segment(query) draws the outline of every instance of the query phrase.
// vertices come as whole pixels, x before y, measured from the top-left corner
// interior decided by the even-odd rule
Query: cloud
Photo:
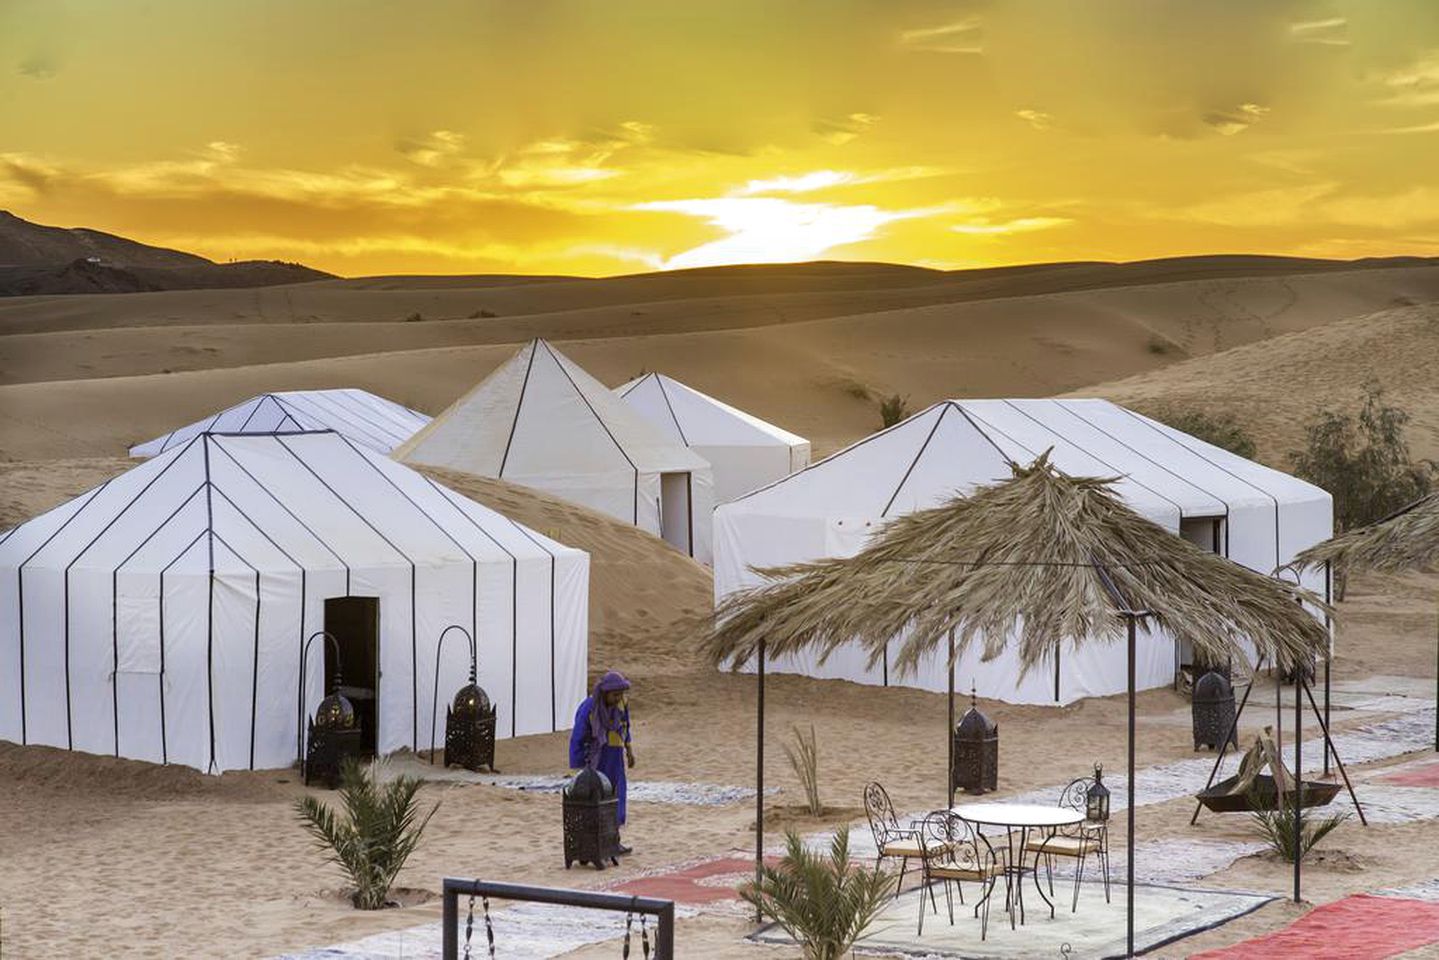
[[[1388,92],[1388,96],[1376,101],[1380,105],[1396,107],[1423,107],[1439,105],[1439,53],[1433,53],[1401,69],[1382,76],[1380,80]]]
[[[777,193],[808,193],[841,186],[854,186],[921,179],[956,172],[950,168],[923,166],[909,166],[877,170],[860,173],[830,170],[817,170],[795,175],[781,175],[769,178],[753,179],[729,192],[729,196],[750,196]]]
[[[54,58],[44,55],[33,55],[21,61],[16,68],[17,75],[36,81],[45,81],[53,78],[59,73],[59,64]]]
[[[839,119],[817,118],[811,124],[811,129],[828,143],[838,146],[850,143],[876,123],[880,118],[864,112],[856,112]]]
[[[994,223],[986,218],[981,218],[962,224],[951,225],[949,229],[956,233],[974,236],[995,236],[1038,231],[1067,225],[1074,222],[1071,218],[1042,216],[1019,218]]]
[[[463,150],[466,138],[461,134],[447,130],[435,130],[427,136],[419,139],[405,139],[396,144],[397,151],[413,162],[422,166],[434,168],[440,166]]]
[[[937,26],[905,30],[899,32],[898,41],[901,46],[916,51],[966,55],[982,55],[984,51],[982,44],[982,25],[978,18],[968,18]]]
[[[1031,109],[1020,109],[1014,115],[1024,120],[1035,129],[1042,131],[1050,129],[1053,123],[1053,119],[1051,115],[1042,111]]]
[[[635,205],[632,209],[678,213],[698,218],[726,233],[726,237],[693,247],[663,261],[663,270],[680,269],[734,263],[783,263],[816,259],[836,247],[871,239],[882,226],[896,221],[932,215],[938,210],[884,210],[873,205],[842,205],[795,202],[778,198],[756,197],[732,197],[648,202]]]
[[[1352,45],[1347,35],[1348,20],[1341,17],[1291,23],[1288,27],[1288,33],[1291,41],[1296,43],[1328,46],[1347,47]]]
[[[1203,122],[1224,136],[1232,136],[1244,131],[1267,115],[1271,110],[1267,107],[1252,103],[1242,103],[1236,110],[1228,112],[1211,112],[1203,115]]]

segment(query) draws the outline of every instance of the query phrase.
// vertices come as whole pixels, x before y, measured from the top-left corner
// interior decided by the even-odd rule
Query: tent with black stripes
[[[1264,574],[1276,574],[1304,549],[1331,536],[1333,499],[1322,489],[1209,444],[1103,399],[944,400],[791,476],[719,507],[715,514],[715,591],[717,600],[762,581],[753,569],[852,555],[889,519],[1009,477],[1011,463],[1027,464],[1049,449],[1052,463],[1071,476],[1117,478],[1116,490],[1131,507],[1175,534]],[[1091,643],[1065,649],[1049,667],[1022,675],[1013,643],[995,660],[982,661],[977,643],[957,662],[955,678],[962,688],[973,684],[980,695],[1015,703],[1053,704],[1126,691],[1126,647]],[[891,676],[886,657],[871,667],[859,650],[844,646],[822,664],[812,658],[772,662],[769,668],[872,684],[900,683],[943,692],[948,686],[945,656],[937,654],[914,675]],[[1170,684],[1192,661],[1191,651],[1175,643],[1144,643],[1136,669],[1140,689]],[[1327,580],[1321,570],[1304,573],[1303,584],[1324,596]],[[957,543],[955,563],[976,561]]]
[[[711,470],[705,459],[663,434],[604,385],[544,340],[533,340],[394,452],[396,460],[452,469],[529,486],[627,522],[660,537],[700,562],[710,563],[711,523],[714,495]]]
[[[378,395],[355,388],[274,392],[256,396],[205,418],[130,448],[130,457],[148,458],[184,444],[202,432],[258,434],[332,429],[358,443],[387,454],[428,423],[429,417]]]
[[[430,749],[432,724],[443,747],[446,704],[468,680],[471,635],[477,642],[478,680],[497,707],[498,737],[566,730],[586,684],[588,555],[548,539],[334,431],[248,435],[202,433],[62,505],[0,535],[0,739],[219,771],[286,767],[302,754],[304,724],[336,678],[356,707],[366,746],[378,753]]]
[[[809,441],[664,375],[650,372],[614,389],[623,400],[671,440],[692,449],[711,465],[716,503],[722,503],[781,478],[809,464],[810,453]]]

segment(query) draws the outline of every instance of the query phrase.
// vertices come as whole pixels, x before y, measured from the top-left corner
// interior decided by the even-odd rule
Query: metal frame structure
[[[457,960],[460,956],[458,902],[460,896],[476,897],[549,904],[576,908],[637,913],[657,917],[657,927],[654,960],[674,960],[674,934],[675,910],[673,901],[616,894],[543,887],[447,877],[442,882],[442,957],[446,960]]]

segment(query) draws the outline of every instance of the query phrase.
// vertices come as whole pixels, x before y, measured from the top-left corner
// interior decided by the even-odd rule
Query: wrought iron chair
[[[927,849],[922,845],[919,826],[913,822],[909,827],[901,827],[887,792],[879,782],[871,782],[864,789],[864,806],[876,847],[875,870],[877,874],[884,859],[899,859],[901,866],[895,889],[895,897],[899,894],[910,859],[924,860]],[[929,847],[931,856],[937,856],[941,852],[937,844],[931,843]]]
[[[1086,863],[1093,856],[1102,869],[1106,903],[1110,902],[1110,859],[1107,823],[1086,820],[1071,826],[1061,827],[1052,835],[1045,837],[1032,837],[1025,846],[1028,852],[1045,858],[1050,895],[1054,893],[1053,877],[1054,857],[1064,857],[1075,861],[1075,869],[1071,912],[1077,911],[1077,901]],[[1087,793],[1094,780],[1086,777],[1077,779],[1068,784],[1061,793],[1058,805],[1064,808],[1085,812]]]
[[[954,921],[953,898],[957,890],[960,902],[964,904],[962,881],[971,881],[979,884],[981,895],[974,905],[974,915],[981,919],[981,940],[986,939],[990,900],[996,880],[1002,871],[998,858],[989,841],[971,825],[949,810],[931,812],[920,824],[919,836],[923,877],[919,909],[918,935],[922,935],[925,910],[924,888],[930,889],[930,910],[937,912],[933,896],[933,882],[943,883],[951,927]]]

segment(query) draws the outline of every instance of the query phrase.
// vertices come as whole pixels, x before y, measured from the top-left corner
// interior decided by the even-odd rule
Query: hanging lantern
[[[1086,792],[1085,798],[1086,820],[1090,822],[1099,823],[1108,821],[1110,814],[1110,792],[1102,781],[1102,765],[1096,762],[1094,770],[1094,780]]]
[[[954,787],[973,794],[997,790],[998,743],[997,725],[978,710],[974,688],[972,684],[971,703],[953,732],[953,767],[951,774]]]
[[[303,771],[304,782],[308,785],[314,780],[321,780],[332,790],[339,785],[344,758],[357,757],[362,753],[361,733],[353,703],[339,691],[341,676],[337,673],[333,678],[331,692],[321,701],[314,718],[308,721],[306,756]]]
[[[468,683],[457,692],[451,706],[447,708],[444,766],[454,764],[475,772],[486,766],[494,773],[494,747],[496,728],[496,711],[485,691],[477,683],[476,672],[472,666]]]

